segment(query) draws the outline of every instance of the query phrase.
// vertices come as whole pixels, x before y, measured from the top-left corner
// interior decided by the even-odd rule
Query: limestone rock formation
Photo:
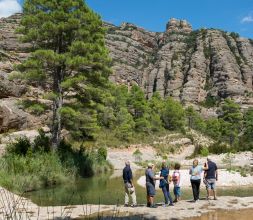
[[[119,27],[107,24],[108,32],[106,40],[113,62],[114,73],[110,78],[117,83],[125,83],[129,85],[136,84],[142,87],[148,98],[156,91],[164,97],[171,96],[184,103],[204,104],[209,100],[216,100],[221,101],[225,98],[230,97],[242,105],[242,109],[252,105],[253,97],[253,40],[239,37],[237,34],[214,29],[202,29],[193,31],[191,26],[186,20],[179,20],[172,18],[168,23],[166,27],[166,31],[162,33],[158,33],[147,31],[132,24],[125,23]]]
[[[247,108],[253,104],[253,40],[239,37],[237,34],[214,29],[207,29],[193,30],[190,24],[184,20],[179,20],[172,18],[167,24],[164,32],[151,32],[130,23],[123,23],[120,27],[107,23],[103,24],[107,28],[106,43],[113,61],[113,73],[109,79],[118,84],[125,84],[129,86],[137,84],[144,90],[147,97],[151,97],[154,92],[159,92],[162,97],[171,96],[176,99],[187,105],[194,104],[205,117],[215,116],[215,107],[211,108],[204,108],[208,102],[222,101],[225,97],[231,97],[237,102],[241,104],[242,108]],[[1,103],[12,103],[8,106],[9,112],[15,113],[10,116],[6,116],[6,108],[1,104],[0,111],[0,130],[3,131],[7,128],[19,129],[32,126],[35,123],[28,113],[16,108],[13,100],[28,98],[42,98],[43,91],[39,88],[28,88],[16,80],[10,80],[9,76],[15,72],[14,66],[29,56],[30,44],[23,44],[18,41],[19,36],[15,34],[15,30],[19,25],[21,14],[17,14],[7,18],[0,19],[0,99]],[[9,118],[9,122],[7,122],[5,117]],[[17,117],[14,121],[10,118]],[[45,116],[43,120],[48,118]]]

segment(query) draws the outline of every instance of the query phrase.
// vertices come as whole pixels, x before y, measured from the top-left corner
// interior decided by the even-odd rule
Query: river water
[[[55,187],[57,188],[46,189],[42,189],[37,191],[26,193],[24,196],[31,199],[35,203],[41,206],[61,205],[104,204],[112,205],[119,204],[124,204],[124,187],[123,182],[121,177],[110,178],[111,174],[105,174],[89,178],[80,178],[73,184],[68,184]],[[242,197],[247,196],[253,196],[253,187],[248,187],[218,188],[218,196],[223,196],[227,195],[232,196],[238,196]],[[137,202],[140,204],[146,204],[146,189],[136,184],[136,180],[143,175],[144,171],[140,171],[135,174],[135,182],[137,198]],[[182,189],[182,199],[192,199],[192,192],[190,187],[188,188]],[[164,200],[163,195],[160,189],[159,189],[155,198],[155,202],[163,202]],[[201,198],[206,196],[205,190],[201,190]]]
[[[251,209],[244,209],[246,210],[232,211],[227,211],[221,210],[210,212],[199,217],[189,218],[186,220],[249,220],[253,219],[253,210]]]

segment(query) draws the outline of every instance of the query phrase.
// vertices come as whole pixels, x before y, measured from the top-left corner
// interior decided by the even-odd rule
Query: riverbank
[[[235,187],[242,186],[248,186],[253,185],[253,176],[248,175],[246,176],[240,176],[242,175],[238,172],[225,170],[226,169],[219,169],[218,174],[218,180],[216,183],[217,187],[230,187],[237,186]],[[190,179],[189,170],[180,170],[181,176],[181,187],[186,188],[191,186]],[[137,181],[137,182],[140,186],[145,187],[146,180],[145,176],[141,176]],[[159,186],[159,181],[156,181],[156,187],[158,190]],[[204,188],[206,186],[203,184],[200,185]],[[203,178],[203,172],[202,174],[202,180]]]
[[[40,207],[33,203],[28,199],[14,194],[0,187],[0,194],[1,198],[0,201],[0,219],[6,219],[8,215],[11,219],[15,219],[14,215],[19,217],[21,219],[29,219],[33,220],[38,219],[42,220],[47,219],[70,219],[83,218],[92,215],[94,216],[110,214],[108,215],[114,215],[114,219],[122,213],[125,216],[139,216],[143,219],[184,219],[190,217],[200,216],[203,214],[217,209],[230,210],[253,209],[253,197],[243,197],[245,198],[227,196],[225,197],[221,197],[217,200],[201,200],[197,203],[193,203],[187,200],[181,201],[173,207],[165,207],[159,206],[155,209],[148,208],[143,205],[136,208],[127,207],[112,205],[92,205],[88,204],[67,206],[54,206]]]

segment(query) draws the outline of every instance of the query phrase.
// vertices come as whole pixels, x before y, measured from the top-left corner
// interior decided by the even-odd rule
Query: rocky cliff
[[[129,23],[125,23],[118,27],[107,24],[108,32],[106,39],[107,44],[114,62],[113,65],[114,73],[110,78],[117,83],[137,84],[143,88],[149,98],[153,92],[157,91],[164,97],[171,96],[179,100],[184,103],[194,103],[199,104],[211,99],[220,100],[229,97],[244,105],[251,105],[253,100],[252,98],[253,56],[253,41],[249,39],[241,38],[238,34],[225,32],[221,30],[211,29],[202,29],[193,31],[190,24],[184,20],[171,19],[166,26],[166,31],[162,33],[150,32]]]
[[[124,23],[119,27],[106,23],[104,24],[108,29],[106,37],[106,42],[111,56],[113,60],[113,73],[109,79],[119,84],[123,83],[129,86],[136,84],[140,86],[145,92],[148,98],[157,90],[164,97],[171,96],[185,104],[205,105],[206,102],[216,103],[227,97],[231,97],[246,108],[253,104],[253,40],[242,38],[236,34],[214,29],[202,29],[193,31],[191,26],[187,21],[183,20],[171,19],[166,26],[166,31],[162,33],[152,32],[128,23]],[[45,123],[48,119],[48,115],[44,115],[38,118],[18,107],[17,103],[24,98],[37,99],[41,99],[43,91],[38,88],[28,87],[23,85],[18,81],[11,81],[9,78],[10,74],[15,74],[14,65],[25,59],[29,54],[29,45],[19,43],[15,30],[19,24],[21,14],[17,14],[7,18],[0,19],[0,133],[10,129],[22,129],[34,127]],[[207,108],[202,108],[206,111],[208,116]]]

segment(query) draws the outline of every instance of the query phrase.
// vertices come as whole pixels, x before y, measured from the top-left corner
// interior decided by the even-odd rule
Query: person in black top
[[[217,200],[216,191],[216,181],[218,181],[218,169],[216,163],[215,163],[209,158],[207,158],[208,170],[206,170],[205,178],[207,182],[207,188],[208,194],[207,198],[209,199],[212,192],[213,192],[214,200]]]
[[[128,206],[129,204],[129,196],[131,196],[132,200],[132,205],[130,206],[135,207],[137,204],[136,197],[135,188],[133,184],[133,178],[132,171],[130,167],[130,161],[126,161],[125,164],[125,168],[123,170],[123,177],[125,189],[125,206]]]

